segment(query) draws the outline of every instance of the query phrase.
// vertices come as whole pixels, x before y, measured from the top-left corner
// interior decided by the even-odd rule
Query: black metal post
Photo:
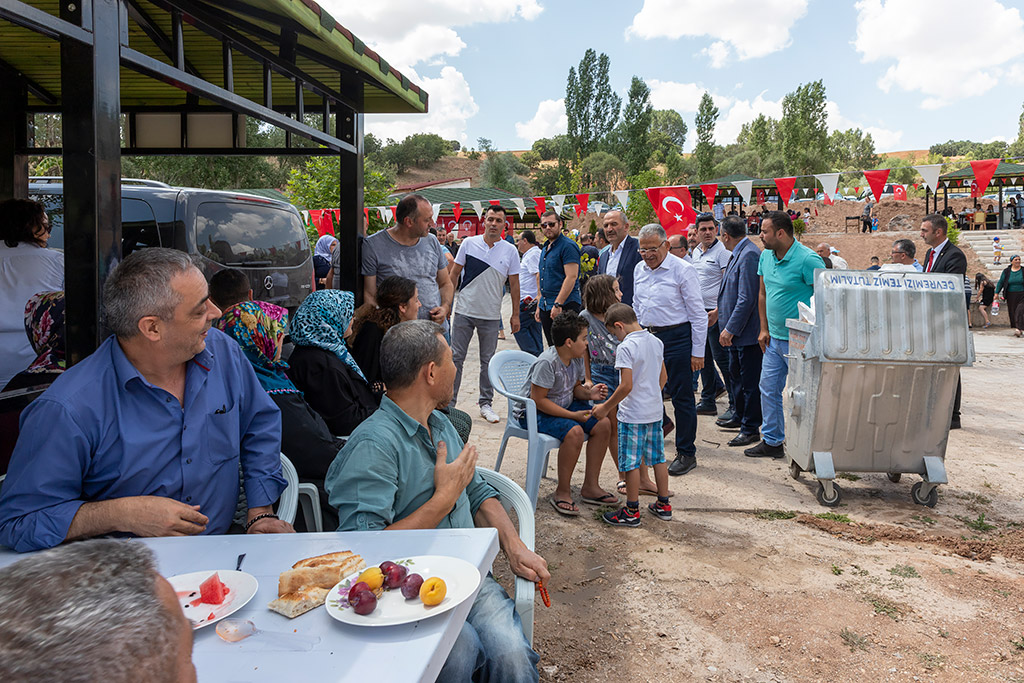
[[[1003,211],[1003,186],[1000,184],[998,194],[998,202],[997,225],[997,229],[1001,230],[1004,228]]]
[[[27,98],[26,84],[12,74],[0,71],[0,92],[5,93],[0,99],[0,161],[0,200],[12,198],[24,198],[28,196],[28,160],[26,155],[18,152],[27,146],[28,128],[28,116],[26,112]]]
[[[363,84],[357,77],[342,73],[340,91],[357,102],[357,107],[353,108],[339,105],[335,117],[335,137],[350,144],[356,149],[353,153],[342,149],[340,157],[339,247],[341,251],[340,270],[340,288],[354,292],[357,306],[362,304],[361,241],[358,237],[364,233],[363,195],[364,188],[363,143],[364,132],[363,101]],[[324,103],[326,115],[328,105],[325,97]]]
[[[63,133],[65,251],[69,255],[65,267],[67,354],[69,364],[74,364],[95,350],[100,338],[99,314],[103,284],[109,272],[121,258],[120,123],[119,73],[120,69],[120,9],[118,0],[93,0],[84,4],[92,16],[83,16],[82,4],[60,3],[61,18],[77,26],[91,26],[93,42],[92,47],[67,38],[61,40],[62,119]]]

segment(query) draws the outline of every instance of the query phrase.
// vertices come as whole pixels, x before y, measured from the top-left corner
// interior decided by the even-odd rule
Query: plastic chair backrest
[[[530,368],[537,358],[533,355],[519,350],[503,350],[494,355],[489,363],[488,373],[492,386],[512,403],[520,404],[522,398],[529,398],[519,394],[525,384]],[[514,420],[511,405],[507,415],[510,423]]]
[[[297,513],[298,502],[299,484],[298,476],[294,466],[288,458],[282,453],[280,457],[282,473],[287,483],[287,487],[282,493],[279,500],[276,515],[283,521],[293,524]]]

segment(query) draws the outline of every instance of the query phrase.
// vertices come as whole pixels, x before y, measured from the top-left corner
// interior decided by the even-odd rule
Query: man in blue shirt
[[[532,582],[550,578],[545,560],[524,545],[494,491],[476,472],[477,448],[463,445],[451,423],[437,410],[450,402],[456,370],[451,350],[445,342],[440,327],[428,320],[402,322],[388,330],[381,345],[382,378],[388,389],[379,410],[357,427],[330,467],[326,482],[331,504],[339,510],[339,531],[364,530],[494,527],[513,572]],[[437,680],[442,681],[538,681],[537,656],[525,639],[513,602],[490,574],[484,580],[460,634]]]
[[[539,266],[540,286],[540,298],[535,319],[541,323],[549,346],[553,344],[551,333],[551,320],[566,311],[580,312],[582,305],[579,281],[581,254],[579,246],[570,238],[562,234],[562,219],[554,210],[547,210],[540,217],[541,229],[547,240],[542,249]]]
[[[209,300],[207,282],[186,254],[171,249],[151,248],[130,254],[109,276],[103,291],[107,325],[114,333],[92,355],[68,370],[22,414],[20,434],[0,496],[0,543],[21,552],[56,546],[64,541],[115,533],[151,536],[227,533],[239,498],[239,462],[249,507],[247,533],[292,532],[291,525],[277,519],[271,507],[286,487],[280,468],[280,412],[260,386],[251,367],[237,343],[211,326],[221,313]]]

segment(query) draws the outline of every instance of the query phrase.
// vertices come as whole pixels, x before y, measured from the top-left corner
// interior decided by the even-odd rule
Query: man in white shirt
[[[840,256],[840,250],[832,245],[830,248],[830,260],[832,261],[834,269],[847,270],[849,269],[848,262]]]
[[[520,310],[519,261],[517,249],[500,237],[506,223],[505,210],[499,205],[491,205],[484,214],[484,234],[464,239],[450,273],[452,281],[458,284],[459,295],[454,308],[451,337],[454,362],[457,369],[450,406],[455,407],[462,376],[463,365],[474,330],[477,334],[480,348],[479,403],[481,416],[490,423],[497,423],[499,418],[492,408],[493,389],[488,376],[488,364],[496,349],[501,318],[501,307],[505,280],[509,280],[512,303],[512,313],[509,320],[511,332],[515,335],[520,329]]]
[[[916,246],[911,239],[901,239],[895,241],[892,246],[891,257],[892,262],[881,266],[879,271],[913,272],[920,272],[918,268],[915,264]]]
[[[530,229],[520,233],[516,244],[521,257],[519,269],[520,299],[520,330],[513,334],[520,349],[535,356],[539,356],[543,351],[543,331],[541,323],[535,319],[535,315],[539,293],[539,264],[541,250],[535,235]]]
[[[734,410],[732,393],[723,381],[723,377],[729,377],[729,355],[719,342],[720,331],[718,323],[717,297],[720,290],[724,272],[732,253],[717,239],[718,225],[711,214],[703,213],[696,217],[697,244],[693,249],[690,262],[697,271],[704,308],[708,317],[708,331],[701,379],[703,387],[700,400],[696,407],[697,414],[717,415],[716,399],[724,393],[729,393],[729,408],[722,420],[730,421]]]
[[[664,361],[668,376],[667,389],[672,399],[676,427],[675,436],[676,457],[669,467],[669,473],[675,476],[685,474],[696,467],[695,446],[697,419],[692,384],[693,373],[700,371],[704,364],[708,317],[705,311],[697,273],[693,266],[670,254],[666,233],[659,224],[647,224],[639,231],[639,253],[643,261],[637,264],[634,273],[634,308],[639,322],[663,342],[665,351]]]

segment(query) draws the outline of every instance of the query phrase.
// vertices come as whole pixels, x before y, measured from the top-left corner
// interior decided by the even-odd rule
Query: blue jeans
[[[519,314],[520,326],[520,331],[515,333],[514,336],[520,349],[535,356],[539,356],[544,351],[542,324],[534,318],[535,306],[532,306],[529,311],[522,309]]]
[[[569,432],[576,426],[581,426],[588,436],[598,421],[592,416],[584,422],[579,422],[573,419],[553,416],[538,410],[537,415],[537,426],[539,432],[556,438],[560,441],[564,441]],[[566,409],[573,412],[582,411],[589,411],[593,408],[590,402],[574,399]],[[527,429],[527,419],[525,412],[519,419],[519,423],[522,428]]]
[[[758,344],[744,346],[727,346],[730,359],[729,369],[730,373],[729,381],[731,393],[734,398],[734,418],[741,420],[740,434],[757,434],[762,421],[761,403],[758,385],[761,377],[763,355]]]
[[[607,365],[591,363],[591,379],[594,384],[605,383],[608,388],[609,395],[617,389],[620,379],[619,371],[612,365]]]
[[[465,623],[437,679],[438,682],[465,683],[471,681],[502,683],[537,682],[539,678],[537,667],[539,655],[532,650],[523,633],[519,615],[514,611],[515,603],[489,573],[484,579]]]
[[[719,339],[720,335],[720,328],[717,321],[713,326],[709,326],[705,348],[705,364],[700,373],[703,389],[701,395],[701,403],[711,405],[715,404],[715,396],[719,389],[723,387],[727,389],[729,400],[729,408],[734,410],[734,400],[732,388],[727,380],[729,370],[729,355],[725,348],[721,346]],[[721,370],[721,378],[717,371]]]
[[[695,442],[697,423],[696,407],[692,385],[694,376],[691,367],[691,327],[688,322],[668,329],[662,329],[655,334],[664,344],[664,361],[667,373],[667,381],[666,388],[671,398],[674,410],[675,432],[675,446],[677,455],[690,456],[696,453]]]
[[[788,371],[788,340],[780,340],[771,337],[763,358],[759,387],[761,398],[762,421],[761,430],[763,440],[770,446],[777,446],[785,442],[785,430],[782,394],[785,387]]]

